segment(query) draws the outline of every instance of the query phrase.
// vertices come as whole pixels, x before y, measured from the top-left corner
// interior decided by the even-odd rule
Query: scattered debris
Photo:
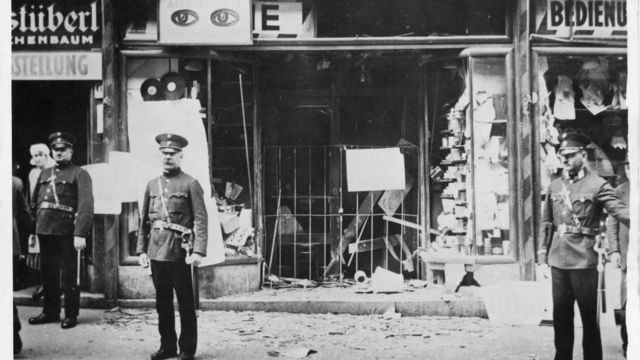
[[[295,358],[304,358],[312,354],[317,353],[316,350],[300,347],[294,347],[296,348],[291,348],[280,351],[268,351],[268,355],[272,357],[276,357],[283,356]]]
[[[395,307],[390,307],[390,308],[386,310],[384,314],[383,313],[382,318],[387,319],[391,319],[396,320],[401,318],[401,313],[399,313],[395,311]]]
[[[428,282],[423,280],[415,279],[411,279],[407,281],[407,286],[413,288],[425,288],[428,286]]]
[[[385,292],[402,292],[404,286],[404,282],[402,274],[398,274],[385,269],[381,267],[377,267],[374,272],[371,278],[371,288],[374,293]]]
[[[318,283],[314,281],[307,279],[300,279],[283,277],[279,277],[270,273],[265,280],[263,284],[267,287],[279,289],[282,288],[303,288],[318,287]]]

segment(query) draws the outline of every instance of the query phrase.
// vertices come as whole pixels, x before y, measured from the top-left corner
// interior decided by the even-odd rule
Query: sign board
[[[626,0],[547,0],[546,14],[546,27],[545,31],[550,32],[557,36],[568,36],[573,35],[577,36],[600,37],[605,37],[626,35],[627,25],[627,19]]]
[[[102,79],[102,53],[87,51],[63,52],[42,51],[40,52],[12,52],[12,80],[98,80]]]
[[[11,39],[13,51],[71,50],[85,50],[101,48],[102,38],[102,6],[100,0],[12,0],[11,25]]]
[[[159,0],[158,24],[159,30],[159,44],[190,44],[213,45],[239,45],[252,43],[251,30],[251,0]]]
[[[401,190],[405,189],[405,170],[404,157],[399,148],[356,149],[350,149],[346,150],[347,187],[349,192],[389,190]]]
[[[299,2],[256,1],[253,1],[253,20],[254,38],[312,38],[316,36],[315,13],[313,8],[303,9],[303,4]]]

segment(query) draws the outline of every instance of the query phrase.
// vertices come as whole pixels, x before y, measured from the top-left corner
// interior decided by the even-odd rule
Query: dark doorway
[[[67,81],[13,81],[12,86],[12,158],[15,166],[18,166],[17,176],[26,181],[31,166],[29,162],[31,157],[29,151],[30,145],[36,143],[47,143],[47,136],[54,131],[65,131],[74,135],[77,141],[74,152],[73,161],[79,165],[85,165],[87,161],[87,138],[90,89],[94,86],[93,82]]]

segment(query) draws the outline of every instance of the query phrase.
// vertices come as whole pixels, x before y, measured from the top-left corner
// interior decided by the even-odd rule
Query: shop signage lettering
[[[254,38],[310,38],[315,37],[315,12],[313,8],[305,13],[301,2],[253,1],[253,28]]]
[[[100,80],[102,77],[102,54],[99,52],[12,52],[12,80]]]
[[[627,23],[626,0],[566,0],[562,1],[554,0],[549,0],[547,5],[547,24],[549,29],[555,29],[572,28],[575,30],[595,30],[605,28],[613,30],[626,30]]]
[[[82,0],[39,0],[13,0],[11,17],[12,45],[12,50],[74,50],[100,48],[102,38],[101,19],[101,3],[97,0],[92,1]]]

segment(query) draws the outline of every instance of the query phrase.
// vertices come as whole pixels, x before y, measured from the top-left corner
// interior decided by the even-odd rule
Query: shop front
[[[519,168],[514,82],[514,43],[511,35],[515,8],[506,1],[464,1],[454,4],[447,1],[412,1],[391,5],[381,1],[257,2],[249,9],[229,3],[227,16],[240,26],[247,12],[253,12],[250,28],[203,36],[204,26],[216,25],[218,10],[195,3],[177,8],[170,2],[160,1],[157,8],[129,4],[118,10],[127,15],[120,37],[120,115],[128,124],[128,141],[119,150],[133,151],[137,126],[145,111],[166,107],[167,102],[192,104],[194,123],[206,141],[206,154],[197,154],[209,167],[210,194],[216,199],[221,232],[209,238],[221,240],[226,256],[222,263],[199,268],[200,296],[205,298],[258,289],[263,280],[302,279],[313,280],[351,278],[358,269],[370,276],[378,266],[415,278],[444,281],[443,263],[495,264],[497,276],[520,279],[519,230],[520,196],[515,195]],[[152,290],[143,270],[136,266],[134,247],[137,213],[132,202],[119,217],[118,297],[126,298],[148,296]],[[402,187],[371,187],[386,172],[402,179]],[[355,186],[359,167],[377,168],[361,187]]]
[[[100,1],[41,1],[12,1],[11,25],[12,55],[12,148],[14,175],[19,176],[27,185],[31,159],[30,146],[37,143],[47,143],[49,134],[55,131],[66,131],[74,135],[77,140],[73,161],[79,165],[86,165],[95,161],[96,144],[95,140],[101,132],[102,106],[102,5]],[[100,281],[94,261],[96,254],[96,244],[91,237],[83,257],[82,285],[85,290],[100,291]]]
[[[537,97],[532,109],[535,130],[533,134],[536,144],[533,168],[540,191],[534,192],[534,204],[539,205],[544,200],[547,186],[558,174],[559,164],[555,150],[559,142],[558,135],[564,132],[577,132],[588,136],[593,141],[589,146],[588,167],[615,186],[628,180],[623,163],[628,157],[628,140],[629,136],[627,94],[627,18],[625,1],[607,1],[602,3],[584,0],[574,2],[550,1],[536,4],[536,21],[531,46],[531,74],[532,93]],[[540,207],[535,210],[536,217],[540,214]]]
[[[182,3],[160,0],[157,7],[144,1],[119,4],[115,11],[124,14],[118,34],[118,114],[123,124],[117,150],[132,153],[159,129],[189,132],[198,145],[184,155],[199,164],[193,168],[213,202],[212,261],[199,269],[200,297],[205,298],[256,290],[264,283],[276,284],[348,279],[361,270],[369,277],[379,267],[429,282],[459,282],[464,271],[474,271],[481,285],[501,280],[533,280],[539,206],[545,182],[546,155],[554,147],[545,134],[583,125],[599,136],[600,154],[610,152],[613,160],[623,156],[619,146],[626,135],[626,119],[622,96],[625,58],[624,14],[616,1],[575,21],[593,29],[581,29],[567,22],[557,7],[573,5],[554,1],[518,1],[407,1],[396,4],[382,1],[277,1],[229,2],[220,7],[187,1]],[[135,197],[125,204],[117,222],[117,298],[138,298],[152,295],[151,282],[135,260],[135,241],[138,217]],[[569,107],[553,107],[568,97],[562,89],[570,81],[569,88],[589,87],[591,76],[583,74],[607,61],[607,78],[597,85],[613,94],[600,99],[594,84],[588,92],[600,111],[576,105],[572,120]],[[619,41],[603,40],[601,27],[608,27]],[[134,170],[152,179],[154,170],[141,165]],[[390,179],[401,186],[380,185]],[[582,103],[576,91],[573,104]],[[596,167],[606,162],[593,160]]]

